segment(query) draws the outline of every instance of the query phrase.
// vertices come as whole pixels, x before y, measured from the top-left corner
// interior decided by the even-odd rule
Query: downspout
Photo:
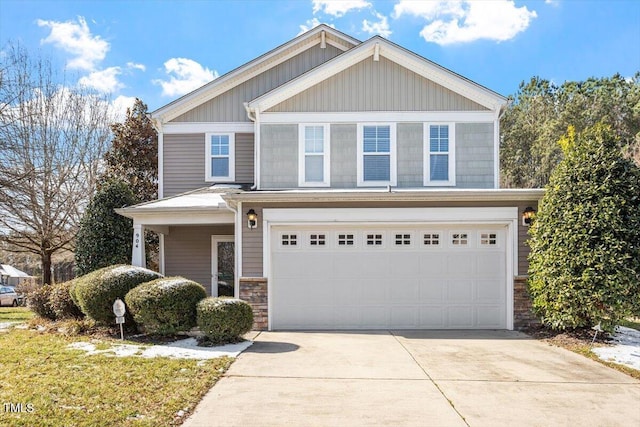
[[[507,102],[499,107],[499,108],[496,112],[496,117],[494,121],[494,163],[495,161],[494,169],[494,188],[499,190],[500,186],[500,141],[501,143],[500,134],[500,120],[506,111],[507,108],[511,102],[511,100],[507,100]]]

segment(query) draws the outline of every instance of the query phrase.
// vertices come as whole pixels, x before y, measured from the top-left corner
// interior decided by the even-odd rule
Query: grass
[[[31,319],[35,314],[26,307],[0,307],[0,323],[9,322],[22,322]]]
[[[0,335],[0,346],[2,350],[0,360],[0,402],[16,404],[22,403],[24,408],[32,407],[31,413],[25,409],[22,413],[7,412],[5,408],[0,408],[0,425],[25,426],[57,426],[62,425],[85,426],[165,426],[181,424],[206,392],[228,368],[233,359],[223,358],[201,361],[163,358],[117,357],[102,355],[86,355],[84,351],[68,349],[68,344],[79,341],[89,341],[89,337],[74,337],[15,328]],[[106,338],[90,341],[101,347],[122,342]],[[185,415],[177,416],[178,411],[184,411]]]

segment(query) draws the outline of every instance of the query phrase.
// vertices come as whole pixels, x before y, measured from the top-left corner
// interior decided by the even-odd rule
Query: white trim
[[[233,242],[235,246],[235,239],[233,235],[211,235],[211,296],[216,297],[218,296],[218,291],[217,287],[218,283],[217,277],[218,271],[218,255],[217,244],[223,242]],[[234,248],[234,259],[235,257],[235,247]],[[234,276],[234,284],[235,282],[235,274]]]
[[[282,63],[306,50],[311,48],[320,43],[320,32],[325,31],[337,39],[344,41],[347,46],[356,46],[362,42],[321,23],[321,25],[300,36],[295,38],[224,75],[219,77],[206,85],[153,112],[151,117],[167,122],[238,85]],[[326,37],[326,42],[344,51],[349,49],[338,42]],[[282,53],[291,49],[286,55]]]
[[[255,111],[254,122],[256,131],[254,135],[254,184],[257,190],[261,190],[261,169],[260,165],[261,145],[261,127],[262,117],[259,111]]]
[[[357,123],[357,187],[372,187],[397,186],[397,142],[396,123],[384,122],[380,123]],[[389,153],[390,161],[390,177],[389,181],[364,181],[364,152],[363,127],[365,126],[390,126],[390,149]],[[369,153],[370,155],[374,155],[373,153]]]
[[[221,211],[210,208],[199,211],[193,211],[181,208],[170,212],[127,212],[126,216],[134,219],[134,223],[152,226],[153,225],[188,225],[205,224],[209,225],[220,224],[234,224],[235,220],[235,214],[230,210]]]
[[[325,113],[309,112],[300,112],[296,113],[288,112],[283,113],[277,112],[261,112],[261,123],[278,124],[303,123],[346,123],[391,122],[401,123],[404,122],[467,122],[471,123],[494,122],[495,114],[493,111],[428,111],[424,112],[406,111],[373,111],[369,112],[329,112]]]
[[[393,44],[381,37],[372,37],[371,39],[334,58],[298,77],[249,102],[249,108],[256,110],[265,111],[274,106],[312,86],[319,83],[365,59],[375,54],[376,45],[379,45],[379,54],[428,79],[469,99],[491,110],[498,110],[507,103],[507,99],[502,96],[456,74],[412,52]]]
[[[455,123],[444,123],[431,122],[427,123],[423,123],[423,159],[424,185],[425,187],[434,186],[456,186],[456,165],[455,161],[456,155],[455,132]],[[430,150],[430,126],[448,126],[449,141],[448,142],[448,175],[449,179],[446,181],[432,181],[430,178],[430,157],[432,153]]]
[[[494,188],[497,189],[500,187],[500,126],[499,111],[494,121],[493,131],[494,133],[494,179]]]
[[[330,128],[329,124],[305,123],[300,123],[298,127],[298,183],[299,187],[330,187]],[[306,153],[305,134],[305,128],[309,126],[318,127],[323,127],[323,151],[321,154],[315,153]],[[306,156],[308,155],[322,157],[323,159],[323,182],[308,182],[305,180],[306,176]]]
[[[164,158],[163,160],[164,152],[164,133],[159,131],[158,136],[158,199],[162,199],[164,190]]]
[[[242,202],[239,202],[236,207],[235,218],[236,216],[234,233],[235,237],[235,269],[234,296],[235,298],[239,298],[239,286],[240,282],[238,278],[243,277],[242,246],[242,238],[244,230],[243,228],[244,216],[242,208]]]
[[[238,133],[253,133],[255,129],[253,122],[178,122],[174,123],[167,123],[163,125],[163,130],[165,134],[206,133],[227,133],[231,132]]]
[[[506,229],[506,245],[505,249],[506,263],[505,276],[506,282],[506,330],[513,330],[513,298],[514,274],[517,270],[518,250],[518,207],[493,207],[473,208],[465,207],[463,208],[387,208],[371,209],[361,208],[305,209],[301,208],[287,209],[262,209],[264,234],[263,245],[263,274],[267,279],[268,295],[273,295],[271,271],[271,250],[272,228],[283,225],[300,226],[329,226],[353,224],[362,227],[369,225],[421,225],[438,223],[443,224],[478,225],[504,225]],[[273,299],[268,297],[268,330],[272,330]]]
[[[235,182],[235,133],[224,133],[210,132],[205,134],[205,182]],[[211,160],[212,156],[211,151],[211,144],[210,140],[212,136],[228,136],[229,140],[229,153],[227,157],[229,162],[228,168],[229,172],[229,176],[213,176],[211,173]]]

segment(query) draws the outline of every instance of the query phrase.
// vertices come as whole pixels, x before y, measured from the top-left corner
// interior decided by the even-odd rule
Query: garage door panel
[[[423,231],[415,227],[404,231],[397,227],[361,228],[327,225],[322,227],[315,227],[313,233],[326,235],[326,246],[309,245],[310,231],[294,227],[276,228],[276,239],[272,239],[269,294],[272,329],[283,329],[456,328],[506,328],[506,302],[507,288],[504,231],[498,228],[465,226],[464,233],[452,228],[424,227]],[[283,235],[298,235],[297,245],[281,245]],[[338,245],[340,235],[353,235],[353,245]],[[368,235],[382,236],[381,245],[367,244]],[[451,238],[465,235],[466,242],[453,244]],[[401,244],[396,244],[396,234],[402,234]]]

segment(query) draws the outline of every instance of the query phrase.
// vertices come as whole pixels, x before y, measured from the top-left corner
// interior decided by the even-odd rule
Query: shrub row
[[[206,336],[209,342],[216,344],[239,341],[241,336],[251,330],[253,323],[253,313],[251,308],[246,302],[232,298],[207,298],[205,288],[196,282],[180,277],[165,278],[161,275],[148,269],[126,265],[115,265],[98,270],[59,285],[39,287],[28,295],[28,306],[39,316],[53,320],[70,319],[79,319],[85,316],[99,324],[110,325],[114,324],[113,303],[118,298],[122,299],[128,308],[124,324],[132,331],[141,325],[147,333],[170,334],[189,330],[197,325]]]

